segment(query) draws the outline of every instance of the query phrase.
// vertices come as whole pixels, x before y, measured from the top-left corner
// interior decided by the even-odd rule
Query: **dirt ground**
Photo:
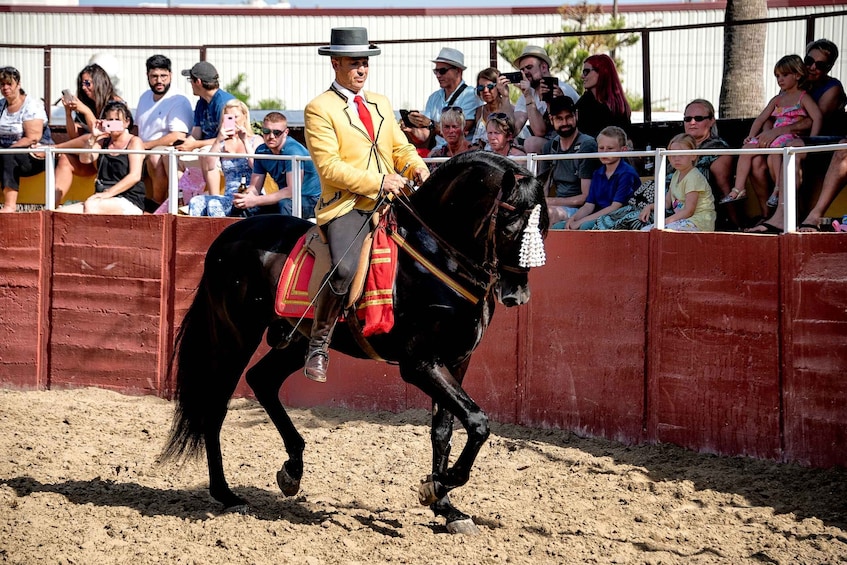
[[[170,424],[172,404],[153,397],[130,397],[99,389],[38,392],[0,391],[0,563],[75,563],[79,564],[146,563],[440,564],[547,563],[847,563],[847,471],[815,470],[747,459],[699,455],[669,446],[628,447],[606,441],[583,439],[569,433],[496,425],[467,485],[454,493],[454,504],[474,517],[482,533],[477,536],[454,536],[418,502],[413,490],[430,466],[428,415],[423,411],[370,414],[328,409],[292,410],[292,418],[307,441],[306,470],[300,494],[286,499],[275,485],[275,473],[285,458],[281,442],[261,407],[249,400],[234,400],[223,431],[225,465],[231,487],[252,502],[247,513],[225,513],[208,495],[204,461],[178,466],[156,463]]]

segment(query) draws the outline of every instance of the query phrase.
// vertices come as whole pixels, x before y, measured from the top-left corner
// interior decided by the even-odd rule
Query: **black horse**
[[[471,532],[476,529],[470,517],[456,509],[448,498],[449,491],[466,483],[476,456],[489,434],[488,417],[461,387],[471,356],[492,319],[496,299],[508,307],[523,304],[529,299],[528,268],[521,266],[521,245],[532,216],[545,236],[548,222],[542,185],[525,169],[491,152],[474,152],[460,155],[440,166],[415,194],[394,202],[398,235],[407,242],[410,252],[400,251],[394,291],[395,324],[391,332],[369,338],[370,346],[381,358],[398,363],[403,380],[418,387],[434,400],[431,436],[433,455],[432,473],[419,487],[420,502],[445,518],[450,532]],[[278,397],[283,381],[303,367],[309,326],[276,316],[274,309],[274,296],[283,264],[298,239],[312,224],[295,218],[270,214],[243,220],[226,228],[210,246],[196,296],[180,325],[170,376],[176,378],[174,392],[177,402],[171,435],[163,453],[164,458],[197,455],[205,445],[212,496],[227,508],[247,504],[231,491],[224,476],[219,436],[229,401],[239,379],[266,332],[271,350],[247,372],[246,380],[281,435],[289,458],[277,474],[277,482],[285,495],[296,495],[303,472],[304,441],[293,425]],[[354,357],[367,358],[346,324],[339,323],[331,347]],[[467,430],[467,442],[452,468],[448,465],[454,415]]]

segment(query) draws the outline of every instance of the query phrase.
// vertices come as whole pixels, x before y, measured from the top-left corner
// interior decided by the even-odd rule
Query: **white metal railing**
[[[796,186],[796,155],[819,152],[829,152],[847,149],[845,144],[836,143],[827,145],[777,148],[672,150],[661,148],[649,151],[635,151],[543,155],[532,153],[522,156],[509,157],[526,167],[532,174],[536,174],[539,162],[616,156],[621,157],[653,158],[653,169],[655,173],[654,207],[655,229],[665,229],[665,214],[664,197],[666,190],[667,155],[730,155],[755,154],[762,155],[779,154],[783,156],[783,190],[784,232],[796,232],[797,191]],[[53,146],[44,146],[36,149],[26,148],[2,149],[0,153],[45,153],[45,207],[49,210],[56,210],[54,157],[60,153],[160,154],[168,158],[169,182],[168,192],[169,202],[168,213],[177,214],[179,193],[177,176],[178,160],[181,156],[199,157],[206,156],[215,156],[223,158],[247,158],[291,161],[294,180],[292,188],[292,214],[302,218],[301,176],[302,162],[312,160],[307,156],[292,156],[288,155],[181,152],[173,148],[158,150],[126,150],[71,148],[57,148]],[[447,157],[423,159],[427,164],[448,161]]]

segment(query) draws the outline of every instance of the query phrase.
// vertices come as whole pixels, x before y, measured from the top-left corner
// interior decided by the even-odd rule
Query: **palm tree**
[[[719,105],[719,114],[721,118],[746,118],[759,115],[764,105],[762,73],[766,35],[766,24],[728,26],[724,27],[724,70]],[[767,0],[727,0],[725,15],[725,23],[730,23],[763,18],[767,17]]]

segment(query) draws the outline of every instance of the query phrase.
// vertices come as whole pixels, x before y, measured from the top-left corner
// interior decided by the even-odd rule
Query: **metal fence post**
[[[168,169],[168,214],[177,214],[179,206],[178,170],[176,150],[172,147],[167,149]]]
[[[665,229],[665,204],[666,182],[666,161],[664,153],[665,149],[657,149],[655,153],[655,160],[654,169],[655,173],[654,182],[654,227],[657,229]]]

